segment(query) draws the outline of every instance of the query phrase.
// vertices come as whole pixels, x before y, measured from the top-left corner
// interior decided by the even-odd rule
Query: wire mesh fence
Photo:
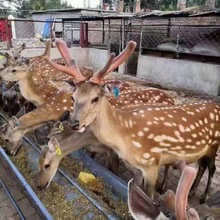
[[[168,21],[159,25],[155,19],[155,24],[146,24],[143,26],[143,30],[141,46],[146,49],[151,49],[163,51],[171,51],[179,53],[184,53],[201,55],[212,56],[220,56],[220,29],[219,25],[213,24],[198,24],[192,20],[196,18],[190,18],[192,24],[185,23],[185,24],[174,22],[173,23]]]
[[[5,18],[0,19],[0,49],[6,49],[26,43],[26,48],[41,48],[45,47],[45,40],[57,38],[61,38],[65,40],[69,47],[74,46],[80,46],[81,27],[82,23],[86,24],[86,29],[83,31],[87,42],[86,47],[92,47],[106,49],[118,55],[124,48],[129,40],[137,41],[137,46],[133,54],[126,64],[126,72],[132,75],[136,75],[138,60],[140,49],[146,49],[163,52],[172,51],[178,55],[179,53],[209,56],[220,56],[220,28],[219,26],[220,18],[207,17],[189,18],[143,19],[111,19],[79,21],[69,18],[67,20],[62,18],[56,19],[46,19],[42,20],[30,19],[15,19],[9,20]]]

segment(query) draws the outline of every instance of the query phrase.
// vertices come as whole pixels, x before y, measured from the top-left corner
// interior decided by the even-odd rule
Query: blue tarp
[[[52,24],[53,24],[54,19],[48,18],[47,18],[43,29],[42,34],[43,39],[50,38]]]

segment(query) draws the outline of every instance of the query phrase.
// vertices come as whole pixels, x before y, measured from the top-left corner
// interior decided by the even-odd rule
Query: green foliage
[[[150,9],[155,10],[153,9],[162,10],[176,10],[177,6],[177,0],[141,0],[141,9],[149,8]],[[197,5],[203,7],[205,4],[206,0],[187,0],[186,3],[187,3],[187,7],[189,7]],[[134,2],[136,0],[124,0],[125,7],[126,6],[130,6],[128,7],[133,8]],[[219,8],[220,6],[220,0],[216,0],[216,8]]]
[[[26,18],[30,16],[30,11],[40,10],[57,9],[62,9],[69,8],[72,6],[68,5],[67,1],[64,2],[60,0],[10,0],[16,4],[16,12],[12,14],[14,14],[18,17],[22,18]]]

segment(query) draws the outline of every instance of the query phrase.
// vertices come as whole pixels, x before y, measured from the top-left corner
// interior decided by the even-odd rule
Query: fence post
[[[85,38],[84,33],[85,33],[84,28],[84,24],[82,21],[80,24],[80,47],[84,47],[85,46],[84,43]]]
[[[168,21],[167,34],[168,39],[170,36],[171,22],[171,18],[169,18]]]
[[[110,19],[108,19],[108,31],[109,29],[108,38],[108,49],[110,55],[111,52],[111,32]]]
[[[140,56],[142,52],[142,44],[143,34],[144,24],[143,26],[144,22],[144,17],[141,22],[141,26],[140,39],[139,53]]]
[[[105,39],[105,21],[103,18],[102,25],[102,45],[104,45]]]
[[[125,19],[122,19],[122,34],[121,40],[122,42],[121,49],[122,51],[125,47]],[[118,73],[124,74],[126,71],[126,63],[128,62],[124,62],[123,64],[119,66],[118,71]]]
[[[11,36],[10,31],[9,25],[10,27],[10,22],[6,17],[5,20],[5,34],[6,40],[5,38],[6,41],[7,49],[10,49],[11,47],[11,37],[10,34]]]

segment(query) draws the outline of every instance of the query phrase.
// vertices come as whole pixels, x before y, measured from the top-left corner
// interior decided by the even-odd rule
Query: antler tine
[[[194,168],[190,167],[185,167],[180,178],[180,180],[177,187],[176,197],[175,212],[176,219],[183,220],[187,219],[186,209],[188,200],[188,194],[191,187],[196,176],[196,171]]]
[[[187,215],[188,213],[188,218],[191,220],[200,220],[200,218],[197,212],[194,208],[189,208],[191,209],[188,209]]]
[[[55,41],[58,49],[60,53],[66,62],[68,66],[72,66],[73,65],[72,61],[72,57],[69,51],[69,48],[67,46],[65,41],[61,40],[56,39],[58,40]]]
[[[175,197],[176,199],[174,192],[172,190],[168,190],[162,195],[161,195],[159,199],[161,207],[169,210],[171,213],[175,213]]]
[[[97,84],[101,83],[103,77],[107,74],[107,70],[108,70],[112,62],[115,57],[115,53],[111,53],[109,58],[105,66],[98,71],[94,75],[89,81],[95,83],[99,83]]]
[[[68,67],[61,65],[55,63],[48,58],[46,57],[44,57],[44,58],[49,65],[55,69],[57,69],[57,70],[65,73],[69,75],[73,76],[74,80],[77,82],[84,81],[85,79],[82,75],[78,70],[77,68],[69,67]],[[70,63],[74,63],[74,59],[73,61],[72,59]]]
[[[133,52],[137,44],[137,43],[133,41],[129,41],[126,47],[113,61],[111,65],[107,71],[106,74],[107,74],[112,71],[114,70],[129,58]]]

